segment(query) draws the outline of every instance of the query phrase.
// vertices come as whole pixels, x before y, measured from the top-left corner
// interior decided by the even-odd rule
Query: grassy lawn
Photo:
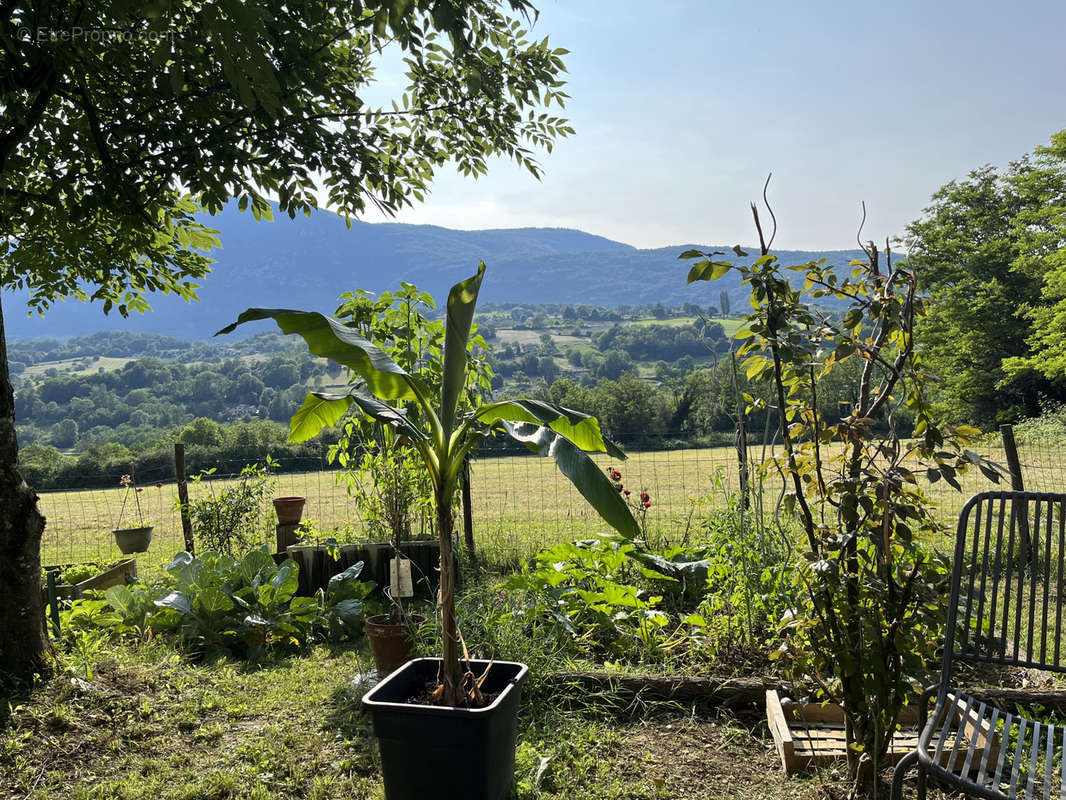
[[[226,661],[202,665],[178,654],[162,639],[140,644],[81,634],[62,640],[56,676],[26,695],[0,702],[0,798],[146,799],[182,798],[383,798],[379,762],[368,722],[358,707],[363,687],[352,680],[372,667],[364,644],[316,645],[296,654],[275,656],[260,667]],[[586,661],[590,654],[545,638],[532,639],[523,624],[501,613],[511,595],[489,587],[460,601],[460,616],[468,642],[488,642],[494,658],[521,660],[531,666],[519,727],[514,799],[575,798],[653,800],[711,798],[837,798],[846,789],[838,772],[803,778],[784,778],[760,711],[752,709],[732,717],[703,707],[641,701],[609,706],[610,697],[585,695],[558,683],[551,673],[570,668],[606,668]],[[473,467],[475,535],[485,562],[506,568],[546,545],[595,533],[603,527],[548,460],[528,456],[478,460]],[[648,528],[652,541],[701,541],[701,526],[713,510],[723,508],[736,477],[732,447],[634,453],[620,468],[627,487],[647,490],[654,499]],[[360,534],[358,512],[329,472],[280,476],[277,494],[304,494],[319,528]],[[66,514],[81,525],[81,541],[111,540],[105,532],[119,492],[58,493],[41,499],[52,527]],[[141,561],[149,573],[180,547],[180,530],[165,488],[148,487],[141,497],[159,526],[160,540]],[[611,663],[611,669],[682,672],[696,675],[750,673],[759,670],[724,650],[718,662],[707,656],[686,662]],[[929,486],[948,520],[971,493],[988,487],[976,472],[966,477],[962,493]],[[97,516],[75,515],[89,495],[98,496]],[[768,485],[764,497],[771,523],[776,492]],[[984,454],[1001,461],[999,451],[981,448]]]
[[[379,762],[368,723],[358,707],[362,689],[352,687],[352,677],[369,667],[370,660],[360,648],[318,646],[259,668],[225,662],[207,666],[189,663],[160,642],[139,647],[108,643],[89,653],[63,656],[68,668],[28,696],[20,698],[6,719],[0,716],[0,797],[42,800],[46,798],[140,800],[383,798]],[[551,798],[804,798],[820,796],[821,779],[786,779],[781,773],[773,745],[759,717],[717,718],[670,706],[640,706],[620,715],[559,701],[547,681],[532,678],[519,722],[515,798]]]
[[[639,326],[662,325],[678,327],[685,327],[690,326],[696,321],[695,317],[663,319],[657,319],[653,317],[648,317],[626,323],[626,324]],[[721,324],[727,337],[731,337],[742,327],[744,320],[738,317],[712,317],[709,321]]]
[[[545,545],[592,535],[604,526],[550,460],[529,456],[483,458],[474,463],[472,473],[474,529],[476,544],[491,560],[504,564],[528,557]],[[652,536],[675,541],[689,535],[711,509],[723,507],[728,492],[737,490],[735,451],[729,447],[633,452],[619,467],[629,488],[648,490],[654,502],[647,519]],[[41,493],[41,508],[48,521],[42,555],[45,564],[114,560],[120,556],[111,536],[122,497],[117,489]],[[332,471],[278,475],[277,495],[302,495],[309,499],[304,514],[322,532],[335,533],[340,540],[359,540],[363,530],[362,515]],[[150,486],[140,495],[145,513],[156,525],[151,551],[139,558],[143,566],[164,562],[183,547],[179,515],[173,505],[176,487],[169,483],[161,488]],[[975,492],[995,487],[974,470],[963,477],[961,494],[942,482],[924,487],[940,505],[941,518],[950,525],[965,499]],[[1031,468],[1033,489],[1049,489],[1066,484],[1066,462],[1058,451],[1047,451],[1046,466]],[[772,521],[779,485],[768,482],[765,497],[768,519]],[[273,510],[266,508],[262,525],[264,540],[273,540]],[[1003,463],[1002,449],[984,446],[979,452]],[[208,489],[205,485],[192,483],[189,491],[194,498]],[[596,458],[604,467],[612,462],[606,457]],[[1023,452],[1023,462],[1030,465],[1033,459]]]

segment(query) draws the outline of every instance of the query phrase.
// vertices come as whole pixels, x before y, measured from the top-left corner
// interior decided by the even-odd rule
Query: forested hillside
[[[250,213],[240,214],[232,203],[217,216],[202,218],[205,224],[219,231],[223,247],[210,253],[215,260],[212,273],[202,280],[198,303],[188,304],[172,296],[153,296],[153,312],[118,321],[124,330],[192,339],[207,338],[249,306],[304,308],[332,312],[341,293],[361,288],[376,292],[394,289],[401,280],[413,283],[438,298],[482,260],[488,265],[482,296],[485,302],[566,303],[604,306],[693,303],[718,306],[723,290],[734,307],[743,308],[748,294],[735,278],[714,286],[685,287],[686,264],[676,258],[689,244],[644,250],[576,230],[527,228],[508,230],[461,231],[432,226],[353,221],[350,230],[336,214],[323,210],[295,220],[278,213],[272,222],[256,222]],[[54,307],[46,318],[24,316],[17,310],[26,303],[24,291],[4,294],[9,339],[80,336],[116,326],[96,306],[69,302]],[[809,253],[782,251],[782,257],[797,262],[823,258],[843,269],[860,251]]]

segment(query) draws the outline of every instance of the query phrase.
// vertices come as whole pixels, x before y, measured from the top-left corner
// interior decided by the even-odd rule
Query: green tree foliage
[[[1019,237],[1020,255],[1014,266],[1021,274],[1042,276],[1040,301],[1030,303],[1025,311],[1032,326],[1028,356],[1009,359],[1004,366],[1009,377],[1013,380],[1031,370],[1061,385],[1066,378],[1066,129],[1053,135],[1049,145],[1036,148],[1033,169],[1018,176],[1015,182],[1020,193],[1034,201],[1018,211],[1015,222]]]
[[[621,349],[612,348],[604,352],[602,363],[598,364],[594,374],[614,381],[634,368],[634,363],[629,353]]]
[[[630,446],[661,447],[663,437],[670,432],[674,406],[673,396],[666,390],[641,379],[635,373],[625,373],[617,380],[602,379],[591,386],[583,386],[568,378],[561,378],[552,384],[549,391],[551,401],[561,406],[578,410],[596,417],[605,433],[612,439]]]
[[[594,343],[604,353],[612,349],[623,350],[633,361],[660,360],[673,361],[684,356],[705,356],[711,353],[723,351],[729,347],[721,323],[698,320],[691,326],[663,325],[615,325],[594,338]]]
[[[372,205],[389,212],[423,198],[436,169],[451,161],[467,176],[485,173],[489,157],[503,154],[538,175],[532,150],[572,131],[547,109],[562,100],[563,51],[551,49],[546,38],[531,40],[511,13],[532,16],[527,0],[479,0],[347,3],[293,2],[232,3],[92,0],[76,4],[32,1],[0,4],[0,236],[0,287],[27,288],[34,308],[43,311],[60,298],[92,299],[122,314],[148,309],[147,293],[160,290],[192,299],[196,280],[209,269],[204,252],[217,243],[211,230],[195,219],[201,209],[216,213],[232,198],[259,217],[270,215],[269,196],[290,216],[311,211],[320,190],[329,205],[350,216]],[[39,544],[45,523],[20,475],[6,347],[0,334],[0,552],[21,570],[0,570],[0,595],[11,598],[9,614],[0,609],[0,671],[31,675],[48,638],[39,627]],[[406,60],[406,85],[381,109],[366,99],[381,60],[397,50]]]
[[[1062,398],[1063,389],[1052,381],[1066,376],[1066,361],[1061,358],[1061,285],[1066,271],[1063,244],[1066,238],[1066,135],[1055,135],[1050,147],[1038,148],[1035,158],[1024,157],[1001,171],[989,166],[972,171],[966,180],[951,182],[937,191],[923,218],[909,225],[907,245],[923,293],[929,294],[929,312],[919,328],[923,357],[944,382],[936,397],[938,409],[952,421],[992,424],[1038,414],[1041,397]]]
[[[15,406],[20,440],[56,444],[65,449],[83,450],[88,447],[117,441],[128,446],[142,446],[158,439],[166,430],[190,423],[197,416],[220,422],[247,419],[273,419],[286,422],[302,401],[308,379],[325,376],[325,364],[302,353],[269,359],[253,369],[278,372],[277,363],[291,381],[264,400],[264,383],[235,358],[221,363],[174,363],[155,358],[136,359],[117,370],[79,375],[62,374],[34,382],[23,380],[17,392]],[[67,420],[78,425],[74,439]]]

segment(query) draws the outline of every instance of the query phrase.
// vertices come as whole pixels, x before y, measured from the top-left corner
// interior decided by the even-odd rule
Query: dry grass
[[[605,526],[550,460],[527,456],[479,459],[473,466],[472,483],[475,539],[479,548],[495,560],[505,563],[525,558],[543,546],[567,539],[589,537]],[[734,449],[725,447],[636,452],[618,466],[626,486],[635,491],[647,490],[653,501],[647,518],[649,533],[678,542],[690,526],[697,526],[707,510],[724,505],[727,494],[737,488]],[[115,525],[122,496],[118,489],[42,493],[41,507],[49,522],[42,551],[45,563],[69,563],[94,560],[105,561],[120,556],[109,532]],[[321,532],[338,532],[340,539],[359,539],[363,528],[360,511],[331,471],[278,475],[277,495],[301,495],[308,498],[305,514]],[[174,505],[176,486],[172,482],[160,488],[150,486],[140,495],[145,515],[155,523],[155,541],[146,562],[166,560],[183,547],[179,515]],[[1064,485],[1066,458],[1057,450],[1022,452],[1029,488],[1051,490]],[[941,518],[950,524],[969,495],[995,487],[974,470],[962,478],[963,492],[956,492],[942,481],[926,488],[939,505]],[[767,511],[773,513],[780,489],[776,478],[766,486]],[[273,510],[266,507],[262,527],[264,540],[273,539]],[[979,451],[996,462],[1004,462],[1002,449],[987,446]],[[207,491],[205,485],[189,484],[193,498]],[[613,462],[604,456],[596,459],[604,467]],[[123,521],[134,519],[128,506]],[[215,481],[216,490],[227,482]]]

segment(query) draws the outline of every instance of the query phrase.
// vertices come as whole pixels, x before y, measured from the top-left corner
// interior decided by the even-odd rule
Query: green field
[[[134,359],[129,357],[110,357],[104,356],[97,359],[82,357],[42,363],[27,367],[22,374],[26,376],[40,378],[50,369],[55,369],[60,373],[70,375],[82,375],[102,371],[106,372],[120,369]]]
[[[549,459],[516,456],[476,460],[472,472],[472,501],[475,539],[479,549],[502,564],[525,558],[541,547],[563,540],[588,537],[605,527]],[[647,518],[650,536],[675,541],[695,532],[708,511],[725,505],[727,492],[737,489],[735,451],[729,447],[637,452],[618,467],[628,488],[650,492],[653,504]],[[115,489],[42,493],[40,503],[48,522],[41,554],[45,564],[111,560],[119,556],[111,535],[121,502],[121,490]],[[323,533],[336,532],[340,540],[356,540],[362,536],[363,522],[357,505],[347,496],[346,486],[336,484],[334,471],[278,475],[276,495],[302,495],[309,499],[304,514]],[[183,548],[179,515],[173,505],[177,487],[171,482],[160,488],[148,486],[140,496],[145,514],[156,526],[152,548],[140,561],[152,565],[161,563]],[[1058,449],[1022,451],[1029,489],[1052,490],[1062,487],[1066,476],[1066,454]],[[996,487],[974,470],[963,478],[963,492],[957,492],[942,482],[925,488],[939,504],[942,519],[950,523],[966,498],[978,491]],[[764,502],[770,516],[776,506],[780,484],[766,484]],[[273,510],[264,508],[263,536],[272,541]],[[1001,449],[985,447],[979,452],[999,463],[1004,461]],[[194,498],[206,491],[206,487],[192,483],[189,491]],[[605,467],[612,462],[606,457],[596,458]],[[123,521],[131,521],[128,507]]]
[[[696,321],[696,317],[684,317],[664,319],[658,319],[654,317],[648,317],[626,323],[627,324],[640,326],[661,325],[680,327],[690,326]],[[745,320],[735,317],[712,317],[709,321],[720,323],[723,327],[727,337],[732,337],[741,326]]]

